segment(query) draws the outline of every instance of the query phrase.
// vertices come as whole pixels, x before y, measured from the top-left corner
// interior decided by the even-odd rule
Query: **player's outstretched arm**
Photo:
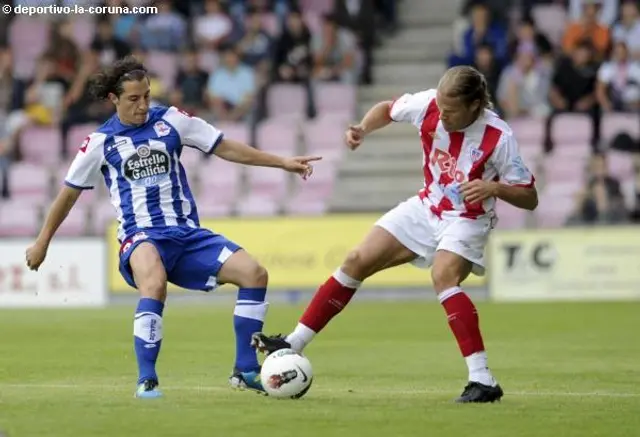
[[[392,103],[391,101],[383,101],[373,106],[365,115],[359,124],[350,126],[346,133],[346,143],[351,150],[354,150],[362,144],[365,136],[388,125],[393,121],[390,117],[389,114]]]
[[[222,140],[213,153],[221,158],[231,162],[248,165],[280,168],[290,172],[299,174],[305,179],[312,174],[313,168],[310,162],[322,159],[321,157],[314,156],[283,157],[261,151],[243,143],[226,138]]]
[[[73,188],[68,186],[64,186],[54,201],[48,213],[42,228],[34,244],[26,250],[26,258],[27,266],[32,270],[37,270],[44,260],[50,243],[57,230],[72,209],[83,190]]]

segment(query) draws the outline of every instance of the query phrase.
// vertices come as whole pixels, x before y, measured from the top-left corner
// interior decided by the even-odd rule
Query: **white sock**
[[[488,361],[486,352],[477,352],[465,358],[469,371],[469,381],[478,382],[484,385],[491,386],[496,386],[497,382],[489,370],[487,363]]]
[[[306,326],[300,323],[299,322],[293,332],[286,337],[286,341],[291,345],[292,349],[298,352],[302,352],[305,347],[310,343],[316,334],[317,333]]]

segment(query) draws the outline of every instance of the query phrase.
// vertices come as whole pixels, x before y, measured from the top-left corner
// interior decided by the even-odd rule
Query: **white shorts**
[[[419,256],[411,263],[420,268],[429,268],[433,263],[434,256],[437,250],[445,250],[459,255],[473,263],[472,272],[478,276],[485,276],[484,252],[492,225],[491,218],[471,219],[456,217],[439,219],[417,195],[403,202],[380,218],[375,224],[391,233],[400,243]]]

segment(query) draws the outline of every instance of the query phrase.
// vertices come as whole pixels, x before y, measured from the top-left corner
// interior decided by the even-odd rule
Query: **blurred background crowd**
[[[500,226],[510,227],[629,223],[640,219],[640,18],[638,1],[610,0],[496,0],[451,2],[443,0],[169,0],[154,1],[26,0],[7,2],[14,5],[74,4],[120,6],[156,5],[159,12],[150,15],[40,16],[3,15],[0,19],[0,225],[0,235],[32,234],[39,225],[43,213],[83,138],[114,112],[111,103],[92,101],[87,92],[87,79],[97,70],[130,53],[142,59],[152,74],[152,104],[177,105],[221,127],[228,135],[277,153],[316,152],[326,157],[313,182],[303,185],[266,169],[240,169],[185,152],[184,160],[204,216],[302,214],[385,209],[415,191],[420,183],[421,150],[414,132],[390,131],[398,136],[382,137],[358,158],[344,156],[341,133],[348,123],[359,119],[372,102],[434,87],[445,67],[464,64],[474,65],[487,76],[496,110],[512,124],[526,161],[538,175],[542,207],[533,215],[504,206]],[[69,235],[100,234],[113,215],[103,190],[83,198],[62,232]]]

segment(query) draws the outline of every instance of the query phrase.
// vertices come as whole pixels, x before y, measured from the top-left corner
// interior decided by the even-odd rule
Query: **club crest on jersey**
[[[473,162],[476,162],[483,158],[483,152],[477,148],[472,147],[469,152],[470,154],[470,156]]]
[[[158,137],[163,137],[169,135],[171,129],[166,123],[162,121],[159,121],[154,124],[154,129]]]

